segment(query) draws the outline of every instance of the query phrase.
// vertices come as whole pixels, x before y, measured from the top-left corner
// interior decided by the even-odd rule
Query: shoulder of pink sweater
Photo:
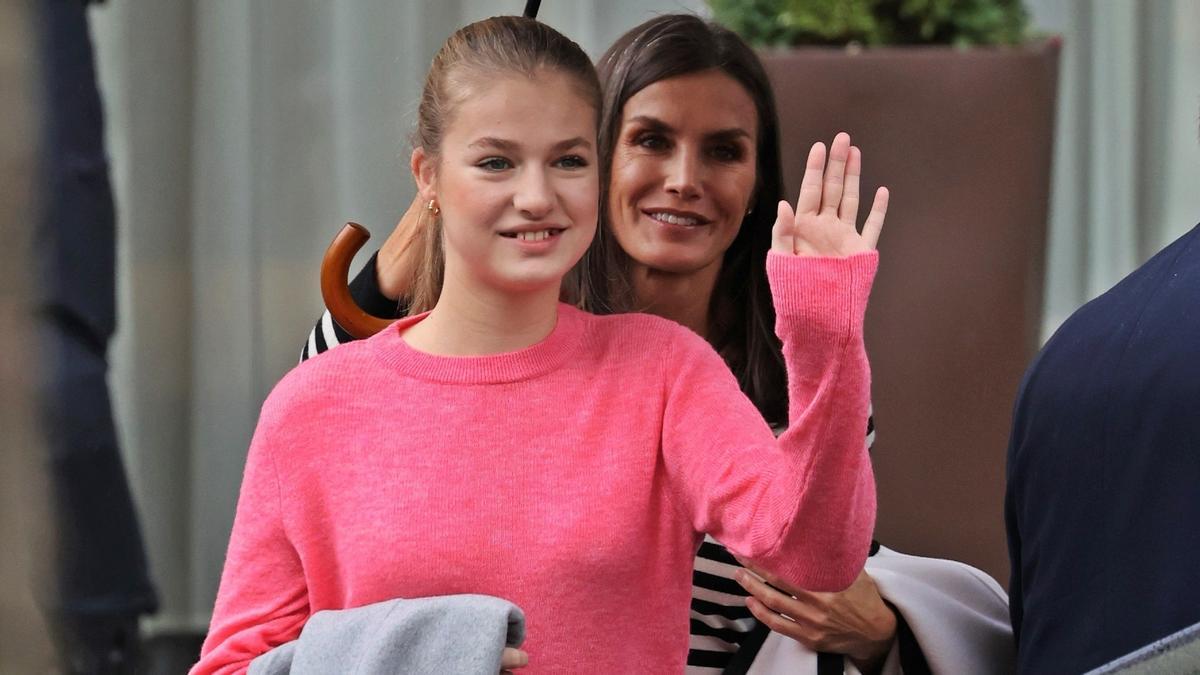
[[[670,335],[678,331],[687,329],[674,321],[648,313],[634,312],[601,315],[581,312],[586,318],[590,331],[601,333],[629,333]]]
[[[364,389],[364,385],[376,377],[380,372],[372,343],[375,337],[346,343],[301,362],[284,374],[272,389],[263,403],[259,425],[295,412],[307,412],[317,407],[328,406],[331,401],[344,397],[339,392],[351,393]]]
[[[708,341],[689,328],[669,319],[644,313],[626,313],[593,317],[590,332],[595,349],[593,355],[602,361],[618,364],[618,370],[626,374],[636,373],[641,382],[646,383],[658,379],[665,387],[672,387],[682,373],[704,373],[706,377],[733,377],[722,358]]]
[[[622,348],[635,350],[639,353],[652,353],[657,359],[672,351],[687,351],[698,348],[713,351],[710,345],[700,336],[690,329],[672,320],[646,313],[627,313],[607,315],[589,315],[590,326],[589,331],[593,338],[602,341],[621,343]]]

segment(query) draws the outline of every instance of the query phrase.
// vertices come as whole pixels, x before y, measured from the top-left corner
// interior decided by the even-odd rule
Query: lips
[[[527,230],[511,232],[501,232],[500,236],[521,241],[530,242],[542,241],[557,236],[563,232],[566,228],[547,228],[539,230]]]
[[[696,213],[670,210],[660,210],[656,209],[643,211],[648,217],[658,222],[670,225],[689,227],[694,227],[709,224],[710,220]]]

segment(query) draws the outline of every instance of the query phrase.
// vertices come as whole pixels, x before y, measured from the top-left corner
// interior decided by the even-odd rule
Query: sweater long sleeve
[[[771,255],[768,259],[768,273],[777,312],[776,332],[782,342],[789,383],[789,427],[777,440],[746,398],[738,396],[738,385],[726,366],[698,336],[676,342],[680,353],[670,360],[678,369],[670,379],[663,428],[663,452],[667,471],[679,485],[694,529],[711,534],[737,555],[746,558],[802,588],[815,591],[839,591],[851,584],[867,558],[875,515],[875,485],[862,433],[869,413],[869,368],[861,332],[866,304],[878,259],[874,253],[839,259]],[[720,402],[723,414],[713,414],[714,402]]]
[[[771,256],[768,267],[789,374],[791,428],[777,441],[712,347],[687,329],[657,317],[642,315],[593,316],[560,304],[556,328],[544,341],[518,352],[477,357],[441,357],[414,350],[401,335],[424,315],[405,318],[386,331],[303,363],[281,380],[266,401],[251,448],[211,629],[193,673],[241,673],[256,655],[296,637],[310,614],[395,599],[469,593],[506,598],[525,611],[530,665],[521,672],[680,672],[687,654],[692,562],[704,532],[711,533],[736,552],[806,588],[831,589],[847,586],[864,564],[874,517],[874,486],[863,440],[870,378],[862,342],[862,318],[877,260],[874,253],[831,260]]]
[[[288,428],[284,417],[272,415],[269,408],[263,412],[249,450],[233,530],[213,617],[224,617],[221,622],[214,621],[205,644],[221,644],[219,658],[209,660],[206,671],[220,674],[245,672],[253,658],[297,637],[311,614],[304,567],[285,530],[280,483],[270,445],[274,442],[287,442]]]

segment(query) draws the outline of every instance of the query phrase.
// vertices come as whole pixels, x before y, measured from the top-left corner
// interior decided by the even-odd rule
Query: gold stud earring
[[[431,199],[426,205],[426,210],[430,212],[432,216],[437,217],[440,213],[440,209],[436,203],[436,200]]]

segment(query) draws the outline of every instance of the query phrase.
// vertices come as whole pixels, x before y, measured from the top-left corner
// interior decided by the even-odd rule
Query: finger
[[[844,191],[838,213],[839,219],[855,228],[860,198],[861,152],[858,147],[851,146],[847,165]]]
[[[763,586],[768,588],[772,587],[785,596],[790,596],[801,605],[805,605],[816,608],[827,605],[828,597],[832,594],[813,592],[792,585],[767,572],[749,564],[740,558],[737,559],[748,571],[762,579],[768,586]]]
[[[528,665],[528,655],[523,651],[518,649],[505,647],[502,652],[501,665],[501,670],[506,670],[516,668],[520,668]]]
[[[826,152],[825,145],[818,141],[811,148],[806,162],[806,166],[796,207],[796,214],[816,214],[819,210],[821,202],[821,188],[823,180]]]
[[[887,212],[890,194],[886,187],[880,187],[876,192],[871,210],[864,224],[862,235],[864,241],[872,249],[876,248]]]
[[[745,569],[766,583],[785,593],[792,593],[795,589],[789,584],[780,579],[775,575],[752,564],[748,564],[747,561],[737,558]]]
[[[814,592],[799,588],[793,587],[786,591],[801,606],[807,606],[815,608],[821,608],[828,605],[830,597],[836,594],[826,593]]]
[[[759,601],[752,597],[747,599],[747,607],[758,621],[771,630],[808,645],[808,636],[804,634],[802,627],[793,621],[772,611]]]
[[[821,212],[838,213],[844,189],[845,175],[850,152],[850,136],[844,132],[840,132],[835,138],[830,148],[828,164],[825,171],[823,193],[821,199]]]
[[[734,575],[739,584],[756,599],[772,611],[794,618],[804,613],[805,607],[790,596],[742,570]]]
[[[777,219],[772,229],[772,250],[780,253],[795,254],[794,234],[795,230],[795,216],[790,206],[786,200],[781,200],[777,206]]]

